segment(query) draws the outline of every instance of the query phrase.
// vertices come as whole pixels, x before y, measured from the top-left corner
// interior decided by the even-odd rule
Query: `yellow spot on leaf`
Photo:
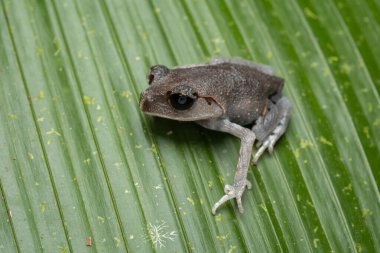
[[[363,131],[367,139],[370,139],[369,127],[365,127],[364,126]]]
[[[129,98],[131,96],[131,92],[127,90],[126,90],[122,92],[121,95],[123,97]]]
[[[121,243],[121,240],[117,237],[115,237],[113,238],[116,244],[116,247],[119,247]]]
[[[194,206],[195,204],[194,200],[192,198],[188,197],[187,196],[187,200]]]
[[[313,203],[308,200],[306,201],[307,205],[311,206],[313,209],[314,207]]]
[[[348,185],[343,188],[343,192],[347,193],[348,195],[351,191],[352,193],[352,184],[350,184]]]
[[[56,51],[54,52],[54,56],[57,56],[60,52],[62,48],[62,46],[58,38],[55,37],[53,41],[54,44],[56,48]]]
[[[100,223],[104,223],[105,222],[105,218],[100,216],[97,216],[97,218]]]
[[[317,248],[318,246],[319,241],[320,243],[320,239],[316,238],[314,239],[313,240],[313,244],[314,248]]]
[[[293,153],[296,158],[298,158],[300,154],[299,149],[300,148],[297,148],[293,150]]]
[[[305,15],[310,18],[314,19],[318,19],[317,15],[308,8],[305,8],[304,11]]]
[[[261,203],[259,206],[266,212],[268,212],[267,208],[265,204],[266,203]]]
[[[64,246],[58,246],[59,252],[60,253],[68,253],[69,251],[68,247]],[[70,240],[72,239],[70,238],[69,238]]]
[[[104,121],[104,117],[102,116],[98,116],[97,119],[98,124],[99,123]]]
[[[54,135],[61,136],[61,134],[55,129],[53,128],[49,131],[45,133],[49,135]]]
[[[223,241],[227,239],[229,235],[230,234],[225,234],[227,235],[218,235],[217,238],[218,240]]]
[[[331,64],[332,64],[338,61],[340,59],[336,56],[332,56],[328,57],[328,63]]]
[[[362,214],[362,216],[363,218],[369,215],[373,215],[373,212],[368,208],[362,208],[361,212]]]
[[[357,250],[357,252],[361,253],[362,251],[362,247],[360,243],[356,243],[355,246]]]
[[[218,222],[222,221],[222,216],[220,213],[215,216],[215,220]]]
[[[333,143],[327,140],[325,137],[321,136],[317,139],[322,143],[330,146],[334,145],[333,144]]]
[[[45,212],[46,210],[46,202],[41,202],[40,204],[40,208],[41,212]]]
[[[28,155],[30,160],[34,160],[34,157],[32,153],[28,152]]]
[[[157,154],[157,150],[155,144],[152,144],[151,149],[152,153]]]
[[[318,67],[319,63],[315,61],[311,63],[310,66],[312,68]]]
[[[44,91],[42,90],[40,90],[38,96],[37,95],[34,99],[38,101],[39,100],[43,99],[45,96]]]
[[[85,104],[94,104],[95,102],[95,98],[88,96],[83,96],[83,100]]]
[[[341,73],[348,74],[352,71],[352,66],[346,63],[342,64],[341,63],[340,69]]]
[[[13,113],[8,113],[8,117],[12,119],[17,119],[17,115]]]
[[[220,182],[223,183],[225,180],[223,176],[221,175],[219,175],[217,176]]]
[[[237,249],[237,246],[233,245],[230,245],[228,252],[229,253],[231,253]]]
[[[301,138],[300,145],[302,149],[312,146],[313,146],[312,142],[310,140],[302,139]]]

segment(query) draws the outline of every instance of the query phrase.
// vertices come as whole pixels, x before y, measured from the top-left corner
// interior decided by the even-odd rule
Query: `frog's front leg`
[[[253,145],[256,138],[254,132],[237,124],[231,122],[227,119],[221,119],[223,120],[206,121],[202,121],[196,122],[207,128],[215,130],[229,133],[241,139],[241,143],[239,159],[237,164],[235,176],[233,185],[225,185],[224,189],[225,195],[217,202],[216,202],[212,208],[212,213],[215,214],[218,207],[227,201],[231,199],[236,198],[237,204],[240,212],[243,213],[244,210],[241,199],[246,187],[249,189],[251,188],[251,183],[247,179],[247,174],[250,162],[252,150]]]
[[[256,164],[259,158],[267,148],[270,153],[273,153],[273,148],[278,139],[282,136],[286,129],[290,119],[291,111],[291,104],[290,100],[286,97],[282,97],[274,103],[268,99],[269,104],[268,111],[265,115],[257,119],[252,129],[255,134],[258,141],[257,146],[259,149],[256,153],[254,157],[253,162]]]

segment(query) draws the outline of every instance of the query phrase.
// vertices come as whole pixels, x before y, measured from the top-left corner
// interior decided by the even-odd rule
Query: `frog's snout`
[[[142,92],[141,91],[139,105],[140,109],[144,112],[148,111],[149,106],[153,101],[154,100],[152,95],[148,92],[146,90]]]

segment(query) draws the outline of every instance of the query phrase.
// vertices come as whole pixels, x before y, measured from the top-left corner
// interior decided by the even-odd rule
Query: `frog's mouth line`
[[[151,116],[155,116],[158,117],[172,120],[185,121],[192,122],[202,120],[209,119],[211,118],[206,116],[204,117],[195,118],[183,117],[170,117],[162,114],[151,112],[143,112],[146,114]]]

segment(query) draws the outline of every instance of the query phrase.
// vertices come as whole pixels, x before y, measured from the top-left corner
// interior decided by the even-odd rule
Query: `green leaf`
[[[375,252],[380,250],[380,172],[379,168],[380,138],[380,46],[380,5],[378,1],[246,1],[157,0],[127,1],[18,1],[0,0],[0,11],[0,245],[0,252],[192,252]],[[265,153],[256,166],[251,165],[248,177],[253,184],[252,190],[245,192],[243,200],[245,214],[239,214],[234,201],[223,205],[214,217],[210,211],[212,205],[222,196],[224,184],[232,182],[240,145],[239,140],[226,134],[210,131],[191,123],[183,123],[146,116],[138,109],[139,93],[147,87],[146,72],[154,64],[176,65],[207,62],[213,55],[236,56],[271,65],[286,81],[284,93],[293,102],[293,115],[287,132],[277,144],[273,156]]]

